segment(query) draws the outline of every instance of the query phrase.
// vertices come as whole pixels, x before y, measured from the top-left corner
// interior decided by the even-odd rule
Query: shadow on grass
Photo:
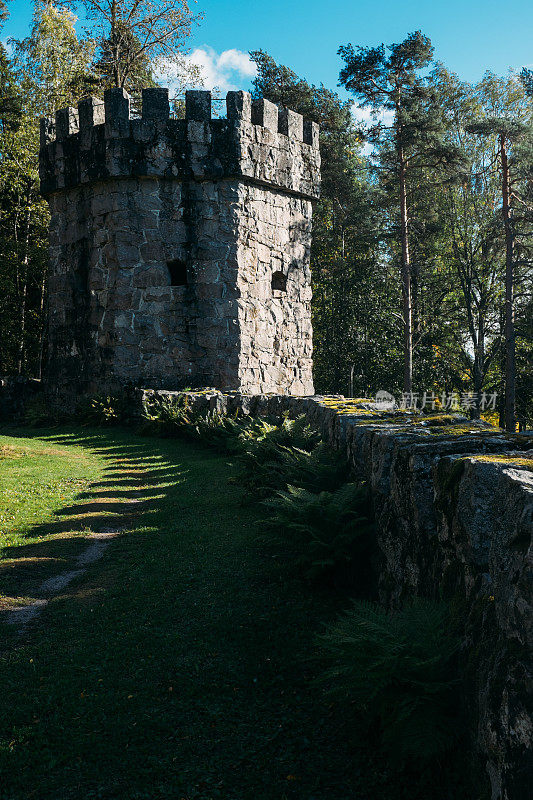
[[[114,430],[78,430],[59,433],[48,431],[25,429],[8,430],[10,437],[33,438],[64,446],[74,445],[86,448],[103,461],[103,479],[95,481],[66,505],[54,511],[54,518],[32,526],[22,536],[37,541],[5,548],[0,563],[0,591],[4,596],[4,611],[0,611],[0,622],[13,606],[38,592],[40,583],[57,573],[70,567],[86,544],[86,538],[92,534],[118,532],[121,536],[130,534],[138,527],[155,530],[158,508],[165,499],[187,480],[185,471],[162,454],[157,440],[141,440],[126,432]]]
[[[122,431],[79,431],[35,433],[57,444],[76,444],[90,449],[102,459],[104,476],[59,510],[52,525],[42,523],[30,533],[51,538],[12,549],[17,557],[65,559],[84,542],[77,534],[87,526],[123,529],[97,564],[65,594],[56,598],[30,632],[0,662],[0,800],[296,800],[440,800],[448,795],[425,792],[392,779],[386,763],[375,758],[372,742],[354,740],[350,709],[330,707],[313,684],[315,637],[337,610],[280,569],[258,541],[262,511],[242,504],[242,492],[227,480],[232,471],[225,458],[176,440],[144,440]]]

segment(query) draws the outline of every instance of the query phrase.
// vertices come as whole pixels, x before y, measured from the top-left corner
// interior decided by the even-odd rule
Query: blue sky
[[[421,29],[433,41],[436,57],[466,80],[477,81],[487,69],[503,75],[510,69],[533,64],[533,0],[512,0],[506,3],[494,0],[403,0],[384,0],[374,3],[355,0],[200,0],[192,6],[205,13],[205,19],[195,31],[191,44],[193,60],[203,66],[206,86],[216,85],[223,90],[238,87],[247,88],[253,75],[246,54],[251,49],[263,49],[313,83],[322,83],[336,89],[340,62],[336,52],[340,44],[371,45],[401,41],[411,31]],[[1,36],[27,36],[33,5],[27,0],[12,0],[8,5],[12,14]]]

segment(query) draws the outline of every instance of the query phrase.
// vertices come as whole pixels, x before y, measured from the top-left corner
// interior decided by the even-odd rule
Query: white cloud
[[[386,126],[390,126],[392,124],[394,116],[394,111],[383,108],[376,112],[367,107],[354,106],[352,108],[352,115],[355,121],[360,124],[362,123],[364,127],[370,126],[380,122]]]
[[[193,50],[185,59],[187,63],[198,68],[205,88],[210,90],[216,87],[221,93],[242,88],[244,84],[249,84],[251,78],[255,77],[257,71],[255,63],[251,61],[248,53],[235,49],[228,49],[219,54],[212,47],[203,46]]]
[[[228,69],[237,72],[242,76],[251,78],[256,76],[257,72],[257,64],[251,60],[249,54],[235,49],[230,49],[222,52],[218,59],[218,65],[219,69]]]
[[[216,88],[218,94],[224,95],[227,91],[250,88],[251,79],[257,74],[256,64],[252,61],[247,53],[234,48],[218,53],[211,47],[204,45],[193,50],[190,54],[172,59],[164,58],[159,62],[156,77],[162,86],[168,86],[173,97],[182,97],[186,89],[201,89],[212,90]],[[223,113],[222,106],[222,100],[219,98],[213,102],[219,113]]]

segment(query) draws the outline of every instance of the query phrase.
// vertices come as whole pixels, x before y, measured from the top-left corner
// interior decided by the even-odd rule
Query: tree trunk
[[[474,356],[473,377],[475,405],[470,410],[470,418],[479,420],[481,412],[481,399],[484,377],[485,351],[485,336],[483,315],[479,312],[478,317],[478,331],[474,343]]]
[[[409,245],[407,202],[406,181],[406,164],[402,148],[400,146],[398,151],[399,157],[400,209],[401,231],[402,275],[403,314],[404,330],[404,390],[407,394],[412,392],[413,367],[413,345],[412,312],[411,271]]]
[[[513,252],[513,234],[510,203],[510,179],[506,139],[503,133],[500,137],[500,151],[502,167],[502,210],[504,222],[506,253],[505,288],[505,429],[510,432],[516,432],[516,418],[515,405],[516,383],[515,349],[514,310],[514,275]]]
[[[26,355],[25,351],[26,329],[27,288],[28,280],[29,252],[30,225],[31,217],[31,203],[30,205],[31,190],[28,190],[27,205],[25,216],[25,222],[23,250],[22,258],[23,274],[20,298],[20,334],[18,350],[18,357],[17,370],[19,375],[23,374],[25,367]]]
[[[44,347],[46,331],[45,299],[46,297],[46,281],[47,277],[46,270],[44,270],[41,284],[40,307],[40,319],[39,342],[39,350],[37,370],[37,376],[40,380],[42,377],[42,371]]]

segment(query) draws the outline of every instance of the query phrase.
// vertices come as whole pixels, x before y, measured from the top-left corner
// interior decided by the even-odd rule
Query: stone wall
[[[279,391],[278,387],[284,386],[290,395],[313,395],[312,362],[312,331],[310,321],[311,289],[310,258],[311,236],[311,203],[309,199],[278,193],[266,188],[243,184],[239,188],[239,207],[237,213],[239,219],[237,289],[239,344],[239,384],[243,392],[253,394],[259,386],[264,393]],[[285,288],[275,288],[271,278],[276,274],[285,278]]]
[[[482,777],[476,800],[528,800],[533,794],[533,713],[532,709],[533,599],[531,580],[533,520],[533,436],[502,434],[487,425],[462,418],[425,417],[399,412],[380,412],[373,403],[336,398],[255,397],[206,391],[189,395],[193,408],[271,416],[306,414],[321,430],[325,439],[348,456],[354,471],[369,482],[376,520],[377,543],[382,555],[379,588],[382,602],[394,608],[413,595],[448,600],[463,628],[461,659],[466,689],[464,697],[473,745],[473,767]]]
[[[214,385],[220,389],[309,395],[313,393],[310,259],[312,201],[319,193],[318,127],[290,111],[282,111],[267,101],[253,102],[246,92],[229,92],[226,119],[211,119],[210,92],[187,92],[186,120],[170,119],[167,90],[144,90],[142,119],[131,118],[129,98],[123,90],[106,91],[105,103],[88,97],[75,109],[60,109],[54,119],[43,119],[40,162],[41,188],[51,207],[50,249],[48,387],[63,395],[115,391],[127,383],[169,388]]]

